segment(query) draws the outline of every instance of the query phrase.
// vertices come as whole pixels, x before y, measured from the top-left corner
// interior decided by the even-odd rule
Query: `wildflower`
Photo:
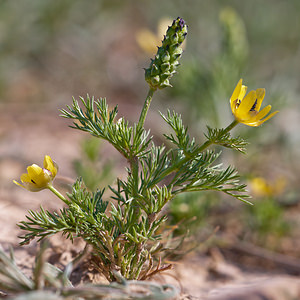
[[[20,178],[22,184],[14,180],[13,182],[18,185],[30,191],[35,192],[39,191],[43,189],[49,188],[52,186],[52,182],[57,174],[58,168],[57,163],[53,162],[50,156],[46,155],[43,162],[44,168],[42,168],[35,164],[30,165],[32,166],[27,167],[27,173],[22,174]]]
[[[250,184],[252,189],[252,191],[256,196],[265,197],[272,197],[281,195],[284,191],[286,187],[286,179],[283,177],[279,177],[274,181],[273,182],[269,181],[262,177],[256,177],[251,180]]]
[[[247,86],[242,85],[242,79],[240,79],[237,85],[234,90],[232,95],[230,99],[230,103],[232,112],[238,122],[246,125],[255,127],[260,125],[275,115],[279,111],[276,111],[270,114],[265,118],[264,117],[269,113],[271,109],[271,105],[267,106],[260,111],[261,105],[265,95],[265,89],[261,88],[251,91],[246,95]]]

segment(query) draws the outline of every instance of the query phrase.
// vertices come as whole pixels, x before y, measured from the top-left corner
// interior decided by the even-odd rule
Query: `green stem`
[[[152,99],[155,90],[154,90],[150,88],[149,90],[145,101],[141,112],[137,127],[137,132],[143,127]],[[129,158],[130,167],[135,185],[134,187],[133,196],[137,195],[138,190],[139,178],[139,162],[137,158],[138,157],[133,157]]]
[[[151,103],[153,95],[155,91],[155,90],[150,88],[149,90],[145,101],[141,112],[138,124],[138,128],[142,128],[144,125],[145,120]]]
[[[134,184],[133,189],[133,196],[136,196],[138,194],[139,178],[139,165],[138,158],[136,157],[132,157],[130,161],[130,167],[133,179]]]
[[[49,184],[48,189],[54,193],[57,197],[61,199],[64,203],[69,204],[68,200],[57,190],[51,185],[50,186]]]
[[[129,158],[130,167],[133,179],[134,184],[132,193],[133,197],[136,197],[138,193],[139,179],[139,162],[137,157],[133,157]],[[146,117],[152,100],[153,95],[155,91],[155,90],[150,88],[149,90],[145,101],[141,112],[137,127],[137,132],[141,129],[143,128]],[[139,213],[140,209],[136,207],[135,218],[136,219],[139,215]]]
[[[225,128],[225,133],[229,132],[230,131],[238,124],[240,123],[236,120],[235,119],[232,123]]]
[[[191,153],[183,159],[181,160],[176,164],[162,172],[159,178],[150,185],[149,188],[153,187],[153,186],[159,182],[164,178],[178,169],[183,165],[194,158],[195,157],[201,152],[207,148],[215,142],[208,140],[206,142],[202,144],[202,146],[197,149],[193,152]],[[228,132],[234,128],[239,122],[235,120],[233,122],[224,129],[224,134]]]

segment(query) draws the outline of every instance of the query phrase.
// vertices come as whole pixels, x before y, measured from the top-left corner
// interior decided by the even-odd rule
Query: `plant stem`
[[[142,128],[144,125],[145,120],[151,103],[153,95],[155,91],[155,90],[150,88],[149,90],[145,101],[141,112],[138,124],[138,128]]]
[[[206,141],[206,142],[202,144],[202,146],[198,148],[187,156],[181,160],[176,164],[175,164],[171,167],[165,170],[161,173],[159,178],[157,180],[153,181],[149,187],[150,188],[152,187],[159,182],[164,178],[181,167],[183,165],[194,158],[196,156],[201,152],[207,148],[214,143],[213,141],[209,140]],[[239,122],[235,120],[233,122],[224,129],[224,134],[228,132],[234,128]]]
[[[225,133],[229,132],[231,130],[238,124],[240,123],[236,120],[235,119],[232,123],[225,128]]]
[[[51,185],[48,186],[48,187],[50,191],[51,191],[59,198],[65,203],[68,205],[69,203],[67,199],[56,189]]]
[[[132,174],[134,184],[132,193],[133,197],[137,196],[138,192],[139,180],[139,162],[137,158],[138,157],[131,157],[129,160],[131,172]],[[155,91],[155,90],[150,88],[149,90],[142,109],[138,123],[137,128],[137,132],[143,128],[146,117],[152,100],[153,95]],[[135,214],[135,219],[139,216],[139,212],[140,210],[141,209],[137,208]]]

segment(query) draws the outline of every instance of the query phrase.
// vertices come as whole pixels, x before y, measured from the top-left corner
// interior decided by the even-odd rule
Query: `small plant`
[[[184,193],[199,191],[215,191],[222,192],[239,200],[249,203],[244,184],[239,183],[239,176],[235,168],[230,166],[224,168],[215,162],[220,154],[210,146],[217,145],[243,152],[246,142],[240,137],[231,137],[230,132],[237,124],[242,123],[253,127],[258,126],[273,116],[276,112],[263,119],[271,109],[270,105],[259,112],[265,93],[263,88],[246,94],[247,87],[239,81],[230,99],[230,104],[235,120],[225,128],[219,129],[208,128],[204,144],[197,144],[196,140],[190,137],[180,115],[168,110],[166,114],[161,113],[162,120],[168,124],[174,133],[163,135],[174,147],[168,150],[162,145],[155,145],[149,132],[143,127],[154,93],[158,90],[171,86],[170,79],[176,72],[182,52],[181,45],[187,34],[187,26],[182,18],[177,18],[168,29],[155,57],[145,71],[145,78],[149,86],[149,91],[143,106],[138,122],[132,125],[123,117],[117,119],[117,106],[109,111],[106,99],[90,97],[74,99],[72,105],[61,111],[63,117],[74,120],[73,128],[86,132],[95,137],[103,139],[110,143],[128,162],[127,178],[117,178],[115,184],[109,187],[112,200],[107,200],[104,187],[90,192],[79,177],[73,185],[72,192],[64,196],[53,187],[53,180],[57,172],[57,166],[49,156],[45,156],[44,169],[34,165],[28,167],[28,174],[21,175],[21,185],[32,192],[48,188],[65,203],[66,207],[57,212],[52,213],[42,208],[39,212],[30,211],[27,220],[20,223],[19,227],[26,231],[21,244],[26,244],[37,238],[39,242],[46,237],[61,232],[68,240],[78,236],[92,246],[92,261],[96,269],[104,275],[108,281],[116,281],[121,276],[128,280],[144,280],[172,266],[162,264],[161,257],[165,248],[161,240],[161,229],[168,218],[163,209],[175,196]]]

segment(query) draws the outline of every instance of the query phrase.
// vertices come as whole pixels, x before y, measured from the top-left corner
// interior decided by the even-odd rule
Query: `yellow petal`
[[[43,173],[43,169],[37,165],[35,164],[32,165],[28,167],[27,166],[27,171],[29,176],[31,179],[40,176],[41,173]]]
[[[23,188],[26,188],[24,186],[15,180],[13,180],[14,183],[19,186]]]
[[[253,119],[253,122],[258,121],[260,120],[268,114],[271,109],[271,105],[269,105],[267,106],[260,111]]]
[[[274,112],[269,115],[264,119],[255,121],[256,122],[250,121],[248,123],[244,123],[249,126],[255,127],[259,126],[268,120],[280,111],[276,111]]]
[[[41,187],[46,187],[51,180],[51,178],[47,170],[47,172],[38,166],[34,164],[33,165],[28,167],[27,169],[29,178],[30,178],[30,181],[29,181],[27,177],[25,182],[32,182],[33,183],[38,187],[43,188]],[[25,179],[25,176],[24,177]]]
[[[243,85],[242,85],[239,97],[237,98],[240,100],[241,100],[245,97],[247,90],[247,86]]]
[[[24,183],[25,182],[31,182],[31,177],[26,173],[25,173],[20,176],[20,180]]]
[[[239,92],[239,95],[234,100],[233,95],[230,100],[230,101],[232,113],[235,114],[235,113],[241,102],[245,96],[247,91],[247,86],[243,85],[242,85]],[[238,94],[234,92],[235,96],[236,95]],[[241,78],[240,82],[242,80]]]
[[[37,192],[42,190],[48,187],[47,185],[38,185],[34,183],[29,182],[25,182],[27,183],[24,183],[24,188],[32,192]]]
[[[58,170],[58,167],[56,163],[54,162],[53,161],[50,156],[46,155],[44,159],[44,168],[50,171],[52,175],[51,176],[53,179],[56,175]]]
[[[23,174],[21,177],[21,180],[23,184],[21,184],[18,182],[14,180],[13,181],[15,184],[32,192],[36,192],[41,190],[45,188],[44,186],[42,187],[41,187],[37,185],[31,181],[23,181],[22,179],[26,179],[23,175],[27,175],[28,177],[28,174]]]
[[[231,98],[235,99],[234,100],[238,98],[239,97],[242,85],[242,83],[243,79],[241,78],[238,82],[234,90]]]
[[[260,125],[265,122],[271,118],[280,111],[276,111],[274,112],[269,115],[264,119],[259,121],[260,124],[258,125]]]
[[[236,102],[234,102],[238,99],[239,99],[240,94],[242,86],[242,79],[240,79],[235,88],[230,99],[230,102],[232,111],[236,110],[235,109]]]
[[[230,102],[231,110],[234,115],[243,98],[243,93],[245,96],[244,92],[246,92],[246,90],[242,88],[246,86],[241,85],[242,81],[242,79],[241,78],[235,89],[233,93],[231,99],[230,97]],[[247,87],[246,88],[247,90]]]
[[[240,103],[238,100],[241,100],[240,96],[241,92],[243,79],[240,79],[235,88],[233,92],[231,97],[230,98],[230,107],[233,114],[235,114],[235,112],[237,108]]]
[[[258,121],[254,122],[241,122],[244,124],[248,126],[255,127],[259,126],[260,125],[262,124]]]
[[[265,89],[263,88],[258,88],[260,89],[256,89],[257,102],[255,110],[258,111],[260,110],[262,102],[265,96]]]
[[[253,106],[256,100],[256,92],[254,91],[250,91],[247,96],[243,99],[239,107],[237,108],[236,113],[237,118],[241,119],[241,120],[245,119],[249,119],[250,116],[251,118],[251,115],[249,115],[250,110]]]

